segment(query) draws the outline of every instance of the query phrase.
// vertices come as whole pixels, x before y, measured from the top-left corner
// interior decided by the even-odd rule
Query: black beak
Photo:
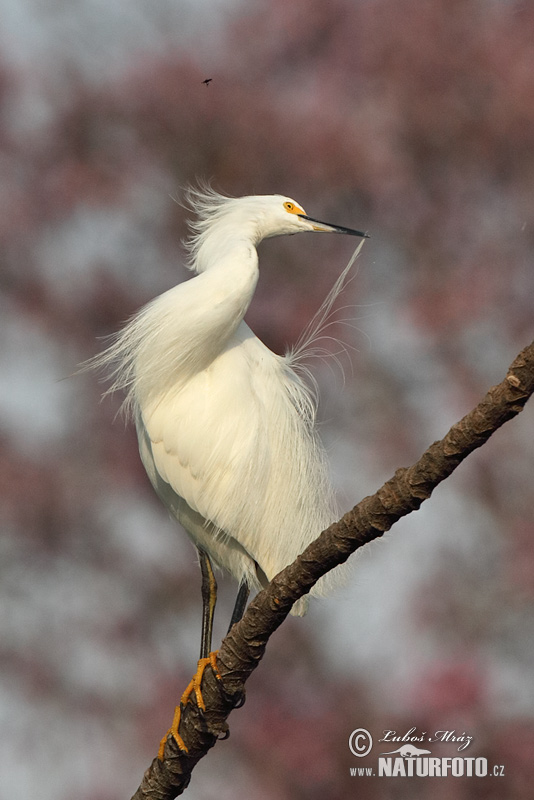
[[[337,233],[357,236],[363,238],[370,238],[368,233],[352,229],[345,227],[323,222],[306,215],[298,214],[299,217],[317,225],[318,227],[314,229],[318,231]]]

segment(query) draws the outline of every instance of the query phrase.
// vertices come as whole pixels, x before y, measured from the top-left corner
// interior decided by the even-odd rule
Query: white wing
[[[239,579],[250,572],[250,563],[241,565],[242,574],[236,574],[235,565],[227,563],[234,543],[257,564],[269,579],[295,558],[334,518],[328,481],[325,476],[324,457],[303,411],[311,407],[307,393],[284,359],[274,354],[254,336],[243,322],[236,333],[220,356],[205,370],[194,376],[178,389],[152,401],[149,406],[141,409],[142,422],[140,440],[145,436],[145,459],[153,461],[152,483],[159,479],[172,489],[173,495],[160,486],[157,492],[178,517],[179,497],[186,501],[188,508],[210,522],[209,537],[221,537],[214,557]],[[202,534],[197,525],[188,531],[197,543]]]

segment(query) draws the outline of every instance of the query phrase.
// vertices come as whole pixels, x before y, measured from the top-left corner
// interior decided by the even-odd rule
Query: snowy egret
[[[256,337],[243,320],[258,281],[257,244],[266,237],[305,232],[331,232],[366,237],[367,233],[315,220],[292,199],[281,195],[228,198],[209,189],[190,192],[190,203],[197,216],[189,243],[190,267],[197,275],[152,300],[127,323],[109,348],[93,360],[93,366],[106,368],[113,381],[110,391],[126,389],[126,405],[135,420],[142,462],[158,496],[191,537],[198,551],[202,575],[203,621],[198,673],[182,697],[183,705],[194,691],[198,704],[203,707],[200,684],[205,666],[210,662],[216,672],[215,654],[210,654],[216,586],[212,562],[230,572],[240,585],[230,627],[242,616],[250,589],[259,589],[291,562],[334,520],[335,512],[324,451],[316,433],[314,396],[298,369],[298,353],[278,356]],[[186,748],[178,733],[179,707],[171,731],[182,750]],[[305,613],[307,598],[300,599],[293,609],[294,614]],[[324,578],[311,592],[324,594]]]

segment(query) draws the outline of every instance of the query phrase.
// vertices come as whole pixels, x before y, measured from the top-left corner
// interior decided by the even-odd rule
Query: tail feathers
[[[308,610],[309,604],[309,596],[306,595],[298,600],[293,606],[290,613],[294,616],[304,616]]]
[[[295,616],[304,616],[308,610],[310,601],[310,597],[320,598],[325,597],[336,589],[341,587],[347,582],[349,575],[349,567],[346,563],[337,567],[318,581],[308,594],[299,599],[293,606],[290,613]]]

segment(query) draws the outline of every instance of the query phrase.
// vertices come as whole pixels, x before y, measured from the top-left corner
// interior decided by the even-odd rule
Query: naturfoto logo
[[[438,742],[453,745],[455,754],[465,751],[473,741],[473,737],[465,732],[458,732],[454,730],[438,730],[430,734],[425,731],[418,732],[415,726],[403,734],[391,729],[385,730],[377,741],[383,748],[385,743],[391,743],[399,745],[396,749],[379,752],[376,766],[355,766],[350,768],[351,777],[464,777],[504,776],[504,767],[496,764],[490,769],[486,758],[455,755],[442,757],[432,755],[432,748],[419,746]],[[367,729],[357,727],[349,736],[349,747],[352,754],[359,759],[369,755],[373,747],[373,737]]]

